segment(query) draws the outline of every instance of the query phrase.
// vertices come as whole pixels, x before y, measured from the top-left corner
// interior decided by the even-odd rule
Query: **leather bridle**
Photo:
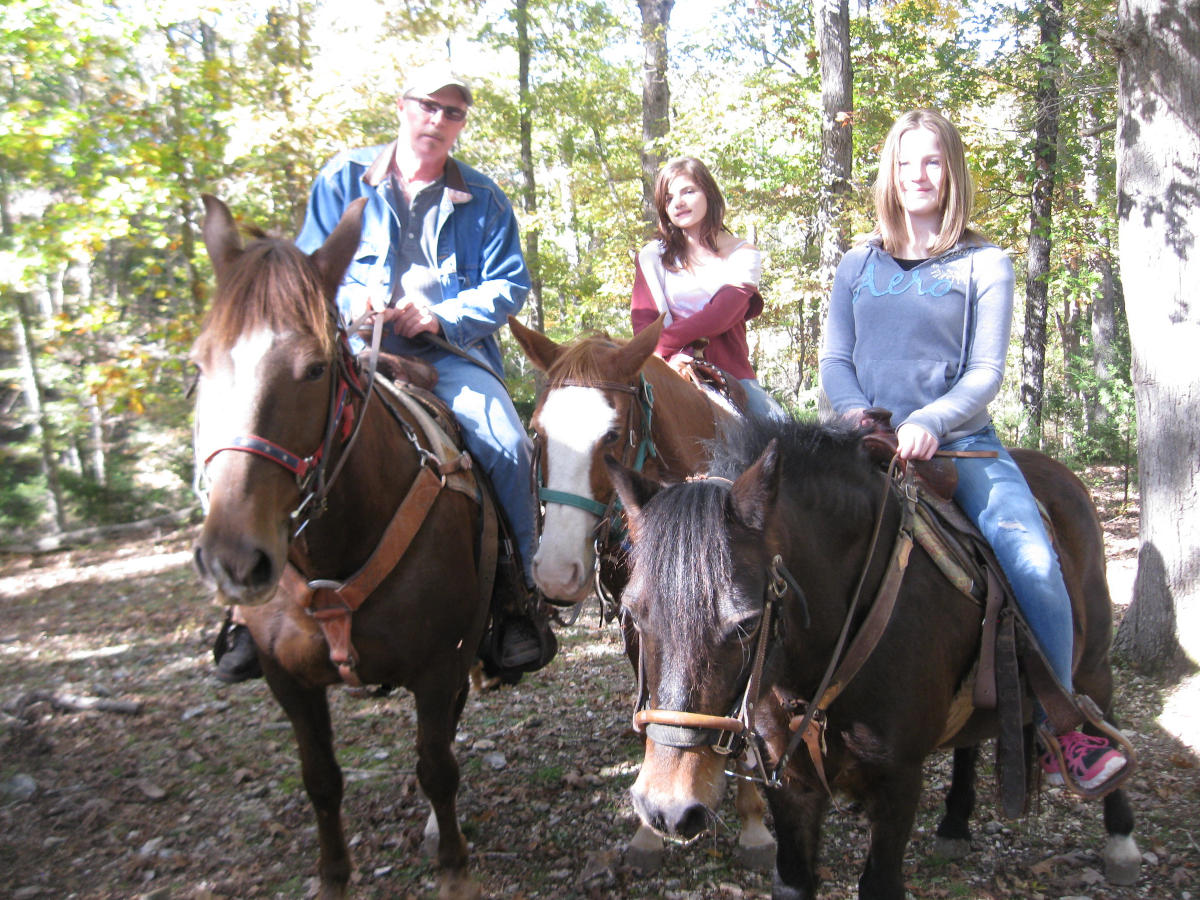
[[[727,774],[743,778],[748,777],[735,770],[734,762],[741,760],[744,768],[756,772],[750,779],[770,785],[778,780],[765,771],[766,745],[754,726],[755,702],[761,691],[763,669],[771,641],[776,635],[775,607],[790,589],[796,595],[806,629],[810,623],[806,597],[778,554],[770,564],[763,600],[763,611],[756,629],[753,650],[743,689],[729,715],[721,716],[684,711],[653,708],[649,706],[649,692],[645,677],[645,643],[635,620],[633,624],[638,633],[638,682],[633,721],[633,729],[661,745],[679,748],[693,748],[707,745],[715,752],[728,758]]]

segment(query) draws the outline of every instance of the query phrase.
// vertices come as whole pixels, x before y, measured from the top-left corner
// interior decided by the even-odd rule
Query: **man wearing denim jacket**
[[[530,566],[535,546],[535,501],[531,488],[532,445],[502,379],[503,366],[496,331],[522,308],[530,288],[530,277],[523,258],[516,219],[510,201],[493,180],[449,156],[474,100],[468,84],[446,67],[433,65],[415,72],[397,103],[400,116],[399,138],[390,145],[342,151],[323,167],[312,187],[305,221],[296,242],[304,252],[314,252],[334,230],[349,203],[366,196],[361,241],[337,297],[344,321],[360,320],[368,311],[384,319],[382,350],[419,358],[438,369],[435,393],[450,407],[461,426],[469,453],[486,472],[516,540],[524,582],[517,590],[531,590]],[[545,663],[546,648],[524,620],[502,637],[500,669],[528,669]],[[224,665],[237,666],[236,656]]]

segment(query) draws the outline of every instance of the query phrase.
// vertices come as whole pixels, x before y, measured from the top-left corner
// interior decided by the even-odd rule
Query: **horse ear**
[[[604,460],[610,478],[625,509],[632,535],[636,541],[641,510],[648,501],[662,488],[662,484],[650,479],[631,469],[624,467],[611,456],[606,454]]]
[[[368,198],[363,197],[357,199],[348,205],[338,224],[322,245],[310,256],[318,270],[326,297],[332,300],[336,297],[345,273],[357,250],[361,237],[363,210]]]
[[[547,372],[563,351],[563,347],[542,333],[524,326],[516,317],[509,315],[508,322],[510,329],[519,344],[532,364],[542,372]]]
[[[761,533],[765,531],[767,521],[777,499],[780,481],[777,440],[773,438],[753,465],[737,478],[730,491],[729,503],[736,519],[753,531]]]
[[[241,239],[234,219],[229,209],[220,199],[210,194],[201,194],[205,209],[205,217],[202,229],[202,235],[219,284],[223,281],[230,268],[242,251]]]
[[[629,380],[639,371],[654,351],[663,328],[665,313],[662,313],[656,320],[639,332],[618,351],[615,361],[617,380]]]

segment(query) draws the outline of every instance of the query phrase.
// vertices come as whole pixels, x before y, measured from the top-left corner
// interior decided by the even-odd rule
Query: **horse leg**
[[[775,858],[776,848],[775,842],[764,821],[766,805],[756,785],[748,780],[737,779],[735,805],[741,825],[737,851],[737,858],[742,865],[751,870],[769,871]]]
[[[457,821],[456,798],[459,781],[459,767],[452,750],[453,739],[468,690],[468,681],[464,675],[453,696],[436,678],[427,679],[422,689],[414,689],[417,712],[417,777],[421,788],[431,805],[437,833],[437,864],[439,871],[439,900],[473,900],[481,895],[480,888],[469,879],[467,844]],[[442,675],[443,681],[452,675],[447,672]]]
[[[651,828],[643,823],[639,823],[638,829],[634,836],[626,847],[624,861],[631,868],[643,874],[649,874],[657,871],[662,866],[664,855],[664,842]]]
[[[979,746],[955,748],[953,755],[952,781],[945,800],[946,812],[937,826],[934,848],[936,854],[947,859],[960,859],[969,852],[971,835],[969,822],[976,802],[975,780]]]
[[[344,897],[351,870],[351,863],[344,836],[340,812],[343,794],[343,779],[334,751],[328,698],[324,687],[306,688],[293,678],[270,657],[264,657],[264,674],[270,689],[291,723],[299,751],[303,781],[316,816],[320,851],[318,871],[320,882],[319,900],[340,900]]]
[[[778,842],[772,893],[773,900],[813,900],[817,897],[818,879],[818,860],[821,826],[829,806],[829,796],[817,782],[797,779],[767,793]]]
[[[921,791],[921,766],[917,765],[900,769],[891,768],[880,772],[868,780],[863,796],[871,830],[870,846],[866,865],[859,881],[859,900],[906,900],[902,872],[903,858],[915,818]]]

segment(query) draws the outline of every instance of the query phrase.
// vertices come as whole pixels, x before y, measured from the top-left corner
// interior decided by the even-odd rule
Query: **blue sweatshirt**
[[[963,242],[945,253],[906,271],[874,239],[847,252],[836,272],[819,361],[822,386],[838,414],[873,406],[891,409],[895,427],[910,421],[928,430],[943,444],[976,432],[991,422],[987,407],[1001,387],[1012,319],[1014,275],[1011,263],[1003,251],[991,244],[970,245]]]

